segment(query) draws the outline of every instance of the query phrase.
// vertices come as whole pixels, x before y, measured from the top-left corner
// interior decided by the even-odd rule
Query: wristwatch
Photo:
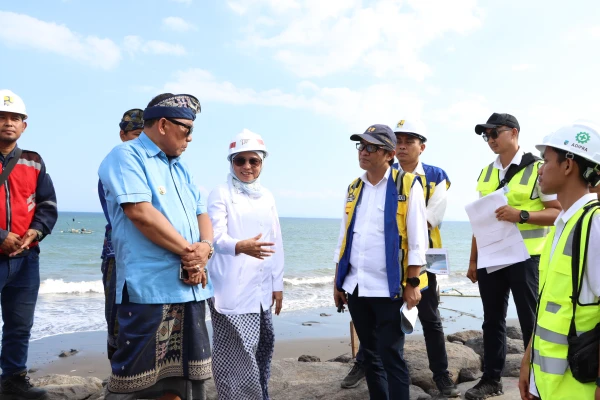
[[[419,277],[413,277],[411,278],[407,278],[406,282],[412,286],[414,288],[418,287],[420,285],[420,281]]]
[[[207,240],[201,240],[200,243],[205,243],[209,245],[210,247],[210,251],[208,255],[208,259],[212,259],[211,258],[213,255],[214,251],[214,247],[211,241]]]
[[[524,210],[523,209],[520,213],[520,219],[519,223],[522,224],[527,222],[530,216],[529,212]]]
[[[37,241],[40,241],[43,237],[43,232],[39,230],[35,229],[37,236]]]

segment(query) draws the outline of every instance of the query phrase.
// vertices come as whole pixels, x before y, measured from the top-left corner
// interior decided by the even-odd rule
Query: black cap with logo
[[[396,144],[396,137],[393,131],[389,126],[381,124],[374,124],[369,127],[363,134],[355,134],[350,137],[350,140],[355,141],[365,140],[366,141],[373,144],[380,145],[381,147],[391,151],[395,150]]]

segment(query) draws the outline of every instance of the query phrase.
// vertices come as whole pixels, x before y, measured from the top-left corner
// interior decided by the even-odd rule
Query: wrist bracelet
[[[208,257],[209,260],[213,255],[214,251],[214,248],[212,242],[208,240],[201,240],[200,243],[205,243],[209,245],[210,249]]]

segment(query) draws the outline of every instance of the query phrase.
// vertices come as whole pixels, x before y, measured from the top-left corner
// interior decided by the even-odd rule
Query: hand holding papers
[[[409,310],[405,302],[401,307],[400,311],[401,317],[401,327],[402,331],[406,334],[410,334],[413,332],[416,321],[418,315],[418,311],[417,306],[413,307]]]
[[[478,253],[477,268],[485,268],[490,273],[505,267],[528,259],[529,255],[519,230],[514,222],[498,221],[495,214],[495,210],[508,204],[505,194],[506,188],[501,188],[465,206],[477,244]]]

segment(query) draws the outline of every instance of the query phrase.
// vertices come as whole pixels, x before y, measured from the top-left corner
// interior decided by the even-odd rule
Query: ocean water
[[[32,340],[56,334],[86,331],[105,330],[104,299],[100,268],[101,261],[100,257],[104,234],[105,219],[102,213],[79,213],[61,212],[54,232],[42,242],[40,260],[41,284],[32,334]],[[331,307],[333,312],[332,288],[334,272],[333,255],[337,242],[341,222],[336,219],[311,219],[281,218],[285,254],[284,291],[284,313],[314,308]],[[442,291],[478,295],[478,288],[465,277],[468,265],[471,237],[470,225],[466,222],[443,222],[442,233],[444,247],[448,248],[451,272],[449,276],[439,276],[438,282]],[[70,229],[83,229],[94,231],[90,234],[72,234]]]

